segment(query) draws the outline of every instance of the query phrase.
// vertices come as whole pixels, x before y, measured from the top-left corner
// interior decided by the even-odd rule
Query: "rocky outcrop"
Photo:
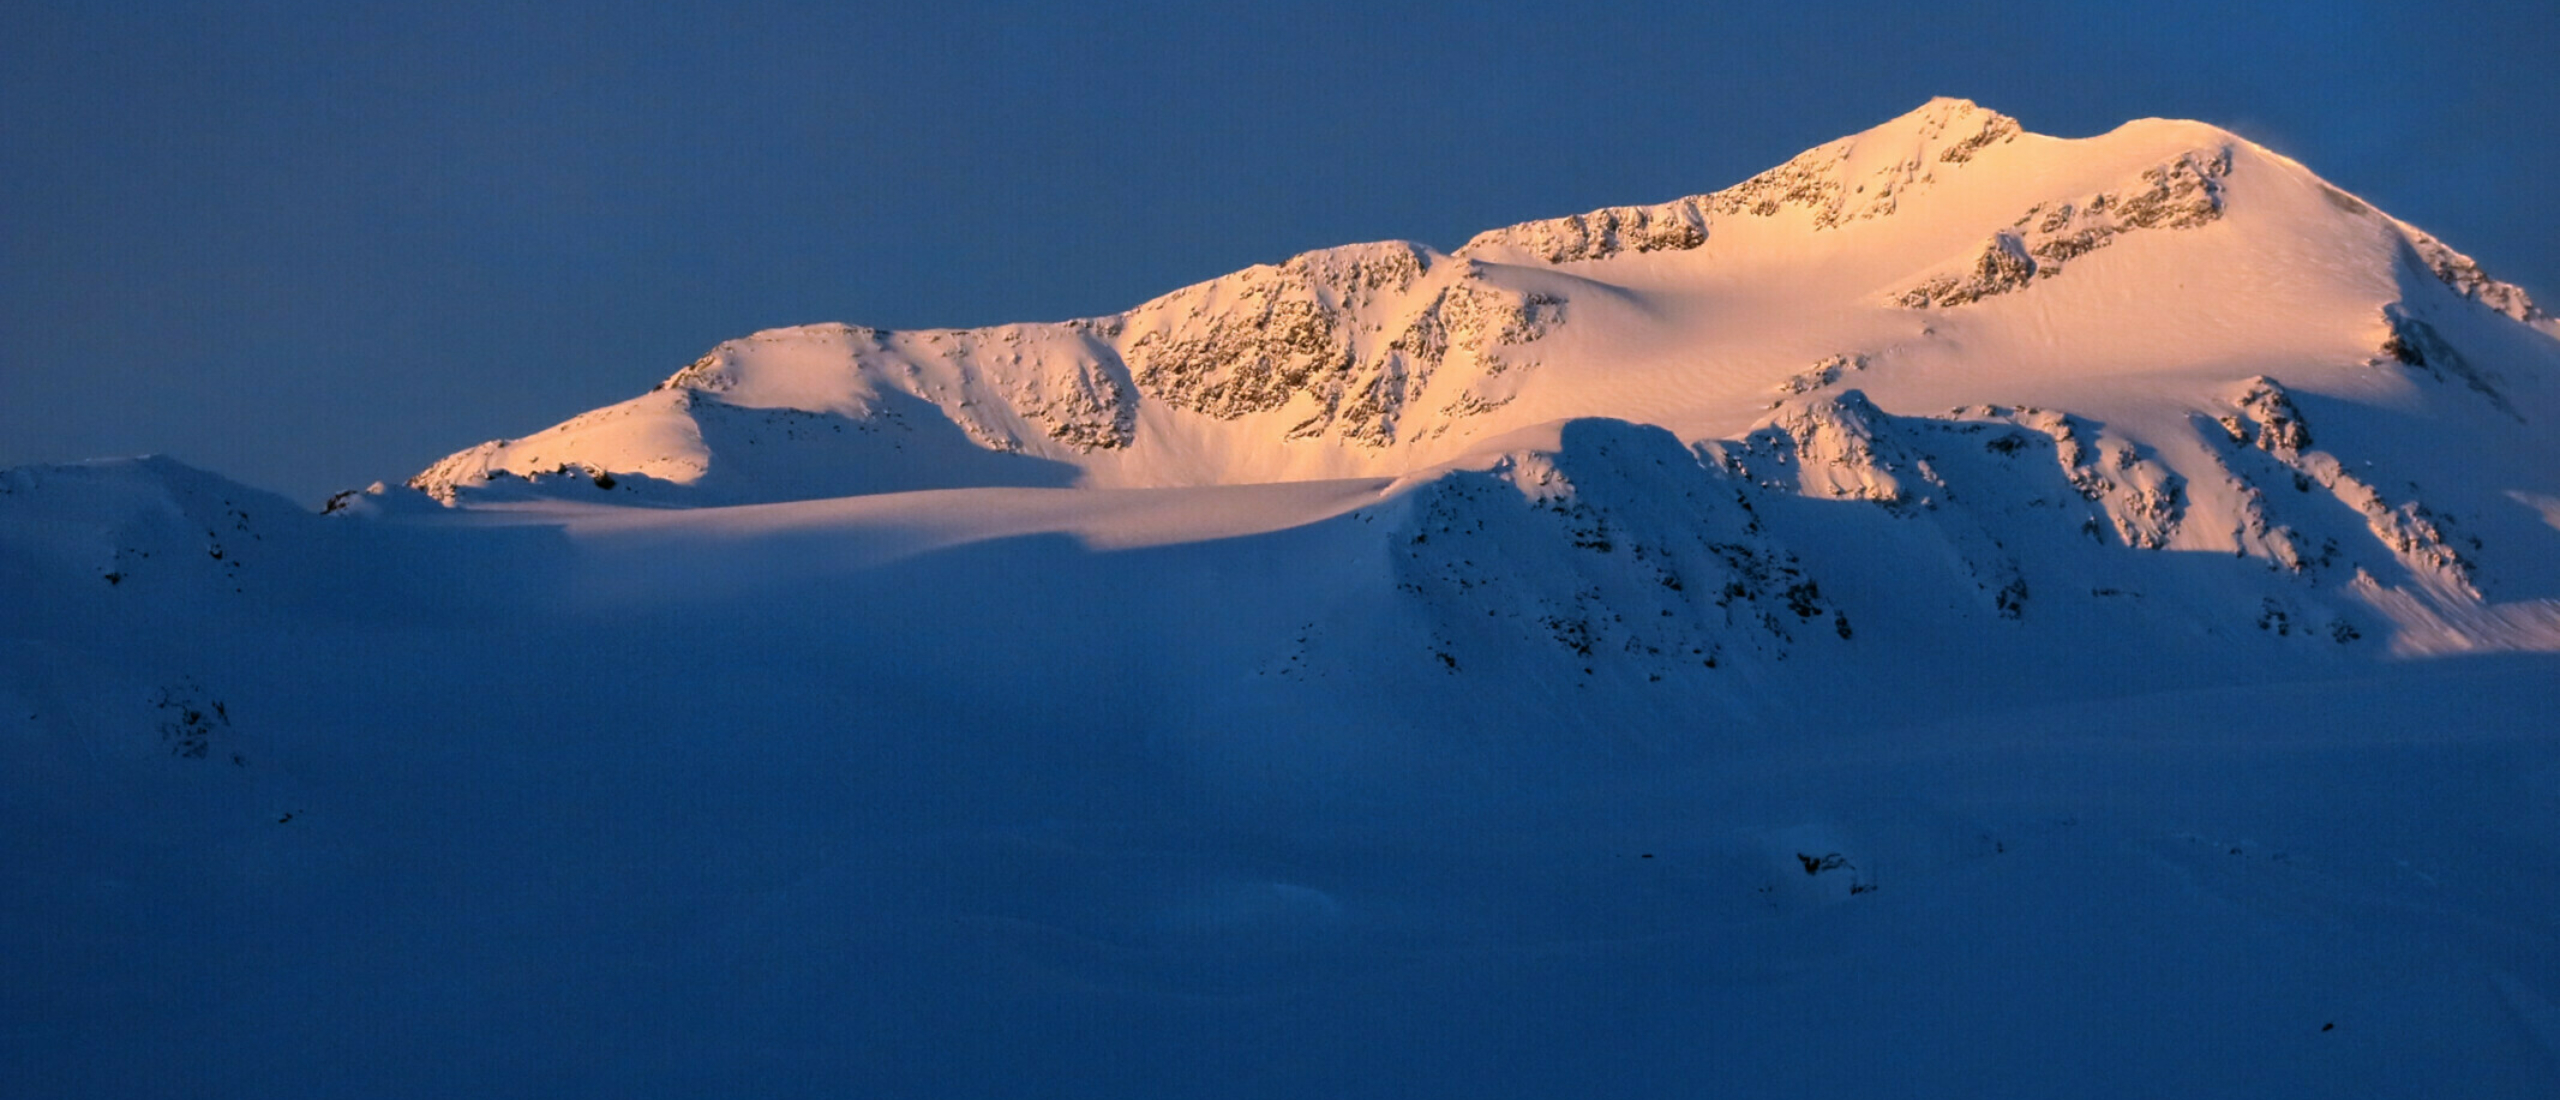
[[[1784,404],[1768,423],[1724,452],[1729,467],[1768,487],[1785,486],[1805,496],[1868,501],[1892,508],[1928,505],[1943,483],[1927,459],[1905,446],[1891,422],[1860,390],[1850,389],[1838,395]]]
[[[2417,263],[2457,294],[2518,321],[2533,322],[2549,319],[2550,315],[2541,309],[2522,288],[2492,278],[2471,258],[2449,247],[2436,238],[2404,224],[2402,228]]]
[[[1352,334],[1343,314],[1375,300],[1380,292],[1401,292],[1424,273],[1420,256],[1410,246],[1377,246],[1303,254],[1279,266],[1260,266],[1156,300],[1134,311],[1123,353],[1140,391],[1171,406],[1226,420],[1279,408],[1298,395],[1340,386],[1353,361]]]
[[[1011,452],[1024,449],[1010,422],[1016,422],[1081,453],[1125,448],[1135,439],[1139,400],[1128,369],[1110,340],[1115,326],[1111,320],[1079,320],[1056,325],[1013,325],[984,329],[946,330],[930,334],[926,353],[957,382],[962,395],[947,404],[945,414],[988,449]]]
[[[2021,408],[2008,413],[2007,418],[2052,440],[2056,460],[2071,487],[2101,510],[2125,547],[2153,550],[2166,549],[2178,532],[2186,510],[2185,479],[2132,441],[2108,435],[2082,419],[2056,410]]]
[[[2312,433],[2291,395],[2280,383],[2262,376],[2247,381],[2232,401],[2233,410],[2215,419],[2234,451],[2264,455],[2289,476],[2297,493],[2320,490],[2361,517],[2367,532],[2421,585],[2442,596],[2477,602],[2476,565],[2456,545],[2451,518],[2414,499],[2392,502],[2376,485],[2353,473],[2334,455],[2313,449]],[[2275,521],[2264,490],[2245,468],[2232,464],[2232,479],[2244,489],[2242,545],[2265,545],[2272,560],[2295,573],[2340,564],[2340,549],[2329,539],[2317,546],[2296,526]]]
[[[1962,167],[1989,148],[2014,140],[2022,131],[2016,120],[1963,100],[1942,98],[1870,132],[1814,148],[1730,188],[1650,206],[1611,207],[1568,217],[1538,220],[1478,234],[1454,254],[1464,258],[1511,252],[1551,264],[1603,259],[1620,254],[1695,249],[1708,241],[1716,217],[1772,217],[1789,210],[1808,211],[1814,229],[1828,229],[1893,213],[1904,194],[1933,181],[1940,167]],[[1862,148],[1887,148],[1891,160],[1869,168],[1875,157],[1860,157]]]
[[[1469,259],[1436,274],[1417,245],[1395,244],[1328,250],[1195,287],[1141,307],[1129,316],[1122,352],[1138,389],[1165,404],[1226,421],[1294,406],[1302,411],[1282,434],[1293,440],[1331,435],[1376,448],[1401,439],[1413,405],[1449,363],[1465,360],[1492,376],[1532,365],[1516,350],[1548,334],[1563,318],[1568,304],[1558,295],[1505,288],[1486,280],[1484,265]],[[1502,400],[1459,395],[1442,411],[1461,416],[1498,407]]]
[[[2039,265],[2022,238],[2016,232],[2002,231],[1987,239],[1969,271],[1934,276],[1900,295],[1896,302],[1907,308],[1948,307],[1963,305],[2026,287],[2039,273]]]
[[[1440,290],[1408,320],[1394,338],[1359,364],[1341,390],[1319,395],[1324,408],[1289,432],[1292,438],[1319,433],[1337,425],[1344,439],[1379,447],[1396,441],[1407,413],[1445,365],[1455,358],[1472,359],[1481,378],[1490,378],[1535,365],[1514,351],[1549,334],[1564,319],[1565,301],[1554,295],[1507,290],[1477,280],[1477,266],[1471,262],[1460,278]],[[1461,418],[1497,409],[1510,398],[1484,398],[1471,390],[1462,392],[1439,410],[1444,418]]]
[[[1710,232],[1709,199],[1692,197],[1650,206],[1610,207],[1579,215],[1534,221],[1479,234],[1454,254],[1461,257],[1477,256],[1498,246],[1513,248],[1550,264],[1603,259],[1625,252],[1639,253],[1693,249],[1705,243]]]
[[[2301,452],[2310,448],[2313,442],[2307,426],[2288,392],[2271,379],[2260,376],[2250,380],[2234,400],[2235,412],[2218,417],[2217,421],[2233,442],[2251,446],[2290,464],[2299,461]]]
[[[2124,233],[2141,230],[2198,228],[2220,218],[2224,210],[2224,180],[2231,168],[2231,149],[2191,152],[2141,173],[2140,182],[2073,201],[2034,205],[2008,228],[1993,235],[1965,268],[1932,275],[1894,297],[1905,308],[1953,307],[2021,289],[2035,280],[2059,275],[2068,262],[2107,246]]]
[[[1775,388],[1779,394],[1793,396],[1815,392],[1837,384],[1844,376],[1865,371],[1870,365],[1869,357],[1863,354],[1835,354],[1818,361],[1810,367],[1781,381]]]
[[[1980,114],[1979,125],[1962,138],[1948,143],[1941,151],[1938,158],[1943,163],[1967,163],[1986,148],[2014,140],[2023,130],[2015,119],[1993,112],[1975,111]],[[1967,118],[1968,126],[1977,120]],[[1953,123],[1941,123],[1942,129]]]
[[[2476,366],[2433,327],[2400,302],[2384,307],[2383,316],[2388,332],[2375,362],[2392,364],[2423,373],[2438,381],[2458,381],[2499,411],[2522,422],[2524,418],[2503,391],[2497,378]]]
[[[1747,484],[1708,466],[1662,429],[1591,419],[1568,425],[1558,449],[1509,453],[1484,471],[1448,474],[1415,492],[1393,534],[1395,583],[1429,625],[1429,659],[1452,673],[1532,672],[1580,685],[1588,677],[1637,678],[1646,684],[1724,675],[1737,663],[1784,659],[1803,646],[1845,644],[1855,634],[1849,620],[1793,553],[1773,539],[1750,503]]]
[[[1873,132],[1817,147],[1747,181],[1709,196],[1709,209],[1718,215],[1770,217],[1791,209],[1807,210],[1815,229],[1829,229],[1894,213],[1904,195],[1933,181],[1939,166],[1963,166],[1991,147],[2013,140],[2022,132],[2016,120],[1962,100],[1941,98]],[[1867,141],[1890,147],[1894,157],[1880,166],[1859,171],[1861,147]]]

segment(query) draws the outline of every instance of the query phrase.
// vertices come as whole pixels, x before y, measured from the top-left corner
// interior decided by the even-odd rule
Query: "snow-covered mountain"
[[[2264,148],[2204,123],[2143,120],[2086,140],[2043,137],[1972,103],[1944,98],[1715,193],[1492,229],[1448,253],[1410,242],[1346,245],[1235,273],[1099,319],[917,333],[820,324],[730,340],[638,397],[333,501],[324,515],[160,458],[0,471],[0,957],[11,958],[0,1059],[47,1094],[509,1091],[1381,1095],[1743,1092],[2540,1094],[2560,1079],[2559,746],[2560,324],[2456,251]]]
[[[1405,241],[1330,248],[1183,289],[1117,315],[1059,323],[905,333],[831,325],[772,331],[724,344],[645,394],[518,440],[490,442],[440,461],[409,482],[445,504],[524,499],[662,504],[760,503],[908,490],[995,486],[1171,487],[1359,477],[1429,481],[1455,470],[1507,469],[1558,448],[1562,424],[1606,418],[1668,429],[1720,495],[1859,501],[1942,531],[1944,561],[2005,617],[2024,615],[2029,592],[2137,591],[2137,562],[2104,549],[2236,554],[2273,574],[2233,595],[2219,616],[2344,639],[2380,634],[2405,649],[2560,647],[2560,550],[2548,521],[2558,458],[2537,426],[2560,414],[2560,324],[2460,254],[2257,145],[2206,124],[2144,120],[2092,139],[2048,139],[1973,103],[1946,98],[1715,193],[1483,232],[1451,255]],[[2093,548],[2009,549],[2042,528],[2088,532]]]

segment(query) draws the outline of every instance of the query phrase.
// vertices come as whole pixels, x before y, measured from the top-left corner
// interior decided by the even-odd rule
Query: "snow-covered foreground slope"
[[[933,334],[813,327],[734,341],[642,398],[442,462],[407,488],[346,496],[325,516],[162,459],[0,471],[0,1067],[28,1095],[766,1094],[859,1095],[2547,1095],[2560,1078],[2560,657],[2560,493],[2554,324],[2440,244],[2217,129],[2155,120],[2080,142],[2039,137],[1973,105],[1945,100],[1718,194],[1491,231],[1450,255],[1403,244],[1334,249],[1184,290],[1112,319]]]
[[[2336,642],[2242,629],[2164,650],[2119,608],[1948,608],[1938,623],[1825,586],[1811,620],[1785,607],[1783,555],[1734,621],[1638,600],[1636,573],[1578,569],[1665,533],[1613,525],[1607,554],[1572,544],[1576,521],[1475,484],[1492,561],[1470,589],[1422,577],[1388,551],[1467,498],[1403,506],[1358,482],[1238,490],[1118,493],[1068,509],[1064,490],[980,490],[715,514],[502,514],[498,526],[325,525],[292,561],[226,550],[245,579],[291,573],[328,592],[242,585],[129,527],[126,546],[153,552],[122,583],[23,587],[0,683],[9,1076],[32,1094],[964,1094],[1533,1095],[1683,1091],[1936,1094],[2540,1095],[2560,1064],[2553,815],[2560,805],[2549,658],[2338,659]],[[1721,560],[1674,546],[1646,552],[1696,590]],[[257,548],[318,520],[248,510]],[[1686,641],[1723,654],[1714,670],[1667,651]],[[1586,595],[1596,602],[1579,626],[1544,622]]]

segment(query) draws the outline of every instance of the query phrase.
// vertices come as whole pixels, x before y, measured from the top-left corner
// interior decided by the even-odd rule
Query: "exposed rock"
[[[2139,183],[2072,201],[2036,205],[1990,239],[1966,268],[1932,275],[1894,297],[1905,308],[1949,307],[2024,288],[2033,280],[2059,275],[2067,262],[2111,244],[2119,235],[2133,230],[2197,228],[2218,219],[2224,211],[2224,179],[2231,169],[2231,150],[2194,151],[2143,172]]]
[[[2492,376],[2474,365],[2432,326],[2415,316],[2404,303],[2387,305],[2383,312],[2389,332],[2382,346],[2380,360],[2423,371],[2440,382],[2451,376],[2488,401],[2493,407],[2521,422],[2523,418]]]
[[[2372,484],[2352,473],[2333,454],[2312,450],[2312,436],[2297,407],[2281,384],[2262,376],[2249,380],[2233,402],[2236,412],[2216,418],[2224,436],[2236,447],[2263,453],[2296,477],[2299,489],[2317,487],[2361,516],[2369,533],[2417,580],[2438,592],[2475,601],[2481,596],[2474,582],[2475,565],[2456,548],[2446,529],[2450,520],[2415,499],[2392,503]],[[2301,534],[2269,518],[2265,495],[2245,473],[2234,471],[2233,478],[2245,491],[2244,533],[2258,538],[2280,564],[2299,573],[2313,564],[2328,565],[2333,552],[2311,555]]]
[[[1711,210],[1717,214],[1769,217],[1791,207],[1812,210],[1818,229],[1839,224],[1844,186],[1839,176],[1848,152],[1846,146],[1837,144],[1810,150],[1739,184],[1708,196]]]
[[[2013,414],[2014,422],[2044,434],[2053,441],[2056,458],[2069,484],[2085,499],[2099,506],[2125,546],[2138,549],[2166,549],[2178,531],[2186,509],[2185,478],[2126,440],[2106,436],[2081,419],[2057,411],[2022,409]]]
[[[1174,317],[1174,324],[1142,333],[1123,350],[1140,391],[1171,405],[1227,420],[1274,409],[1348,370],[1352,354],[1331,286],[1316,279],[1317,267],[1302,256],[1279,267],[1260,266],[1159,300],[1141,309]]]
[[[2311,436],[2290,396],[2281,386],[2265,376],[2251,378],[2235,403],[2239,412],[2221,417],[2219,421],[2234,442],[2250,445],[2288,462],[2296,458],[2299,452],[2312,446]]]
[[[2449,247],[2434,237],[2404,225],[2403,229],[2418,263],[2456,293],[2516,320],[2529,322],[2547,319],[2550,315],[2537,306],[2523,289],[2488,276],[2473,259]]]
[[[1706,465],[1665,431],[1612,421],[1578,421],[1567,428],[1559,450],[1511,453],[1486,471],[1449,474],[1415,495],[1395,537],[1397,586],[1432,625],[1435,657],[1452,668],[1495,669],[1526,658],[1570,676],[1642,674],[1649,683],[1682,676],[1711,676],[1743,659],[1782,660],[1799,646],[1844,644],[1851,635],[1846,618],[1792,553],[1770,539],[1748,500],[1746,485]],[[1528,644],[1500,650],[1452,651],[1456,637],[1484,637],[1487,624]]]
[[[1941,98],[1875,132],[1817,147],[1741,184],[1709,196],[1714,214],[1768,217],[1790,208],[1809,209],[1815,229],[1837,228],[1854,221],[1891,215],[1907,191],[1933,181],[1932,164],[1965,165],[1990,146],[2013,140],[2021,131],[2017,121],[1966,101]],[[1848,168],[1862,141],[1889,141],[1910,140],[1910,152],[1858,178],[1849,178]]]
[[[2360,217],[2367,217],[2373,215],[2373,209],[2359,199],[2333,186],[2324,183],[2320,186],[2324,197],[2332,206],[2345,213]]]
[[[1429,270],[1417,245],[1361,245],[1301,256],[1281,266],[1256,268],[1151,302],[1130,315],[1122,351],[1137,389],[1174,407],[1229,420],[1297,404],[1303,411],[1283,435],[1293,440],[1330,435],[1372,447],[1396,443],[1409,409],[1447,363],[1466,360],[1490,376],[1532,365],[1510,351],[1544,336],[1563,320],[1566,302],[1554,294],[1511,289],[1488,282],[1481,262],[1461,260],[1454,277],[1421,282]],[[1443,407],[1459,414],[1497,407],[1507,399],[1461,394]]]
[[[1746,437],[1732,454],[1745,472],[1764,485],[1787,484],[1807,496],[1865,500],[1893,507],[1929,505],[1933,488],[1943,487],[1927,460],[1908,451],[1886,427],[1892,419],[1877,409],[1861,391],[1853,389],[1828,397],[1787,404],[1765,428]]]
[[[1946,307],[1961,305],[2024,287],[2038,274],[2038,263],[2015,232],[2003,231],[1988,239],[1969,273],[1936,276],[1903,293],[1896,301],[1906,308]]]
[[[1475,256],[1498,246],[1515,248],[1550,263],[1603,259],[1624,252],[1640,253],[1694,249],[1708,240],[1710,221],[1705,198],[1690,197],[1650,206],[1610,207],[1579,215],[1534,221],[1479,234],[1456,252],[1459,257]]]
[[[1845,374],[1865,371],[1869,365],[1869,358],[1863,354],[1836,354],[1819,361],[1812,366],[1783,380],[1776,388],[1780,394],[1799,395],[1813,392],[1837,384]]]
[[[1573,216],[1535,221],[1478,234],[1455,254],[1461,257],[1480,256],[1501,248],[1514,249],[1551,264],[1600,259],[1620,254],[1693,249],[1706,243],[1716,216],[1771,217],[1791,208],[1810,211],[1815,229],[1834,229],[1850,222],[1892,214],[1905,192],[1932,181],[1933,165],[1965,165],[1986,149],[2015,139],[2022,131],[2016,120],[1962,100],[1940,98],[1874,132],[1816,147],[1730,188],[1650,206],[1612,207]],[[1853,180],[1849,168],[1862,141],[1909,141],[1908,153]]]
[[[1340,424],[1344,438],[1377,447],[1396,441],[1404,414],[1451,356],[1471,357],[1487,375],[1499,375],[1529,363],[1510,357],[1506,352],[1544,337],[1564,319],[1565,301],[1550,294],[1512,291],[1479,281],[1472,261],[1464,277],[1448,285],[1426,304],[1383,349],[1364,359],[1351,374],[1352,399],[1337,412],[1332,407],[1293,430],[1293,434]],[[1489,401],[1463,392],[1442,409],[1445,415],[1463,416],[1500,407],[1508,398]]]
[[[1084,320],[1055,325],[1017,325],[938,332],[930,346],[931,357],[961,383],[964,393],[984,395],[987,389],[1001,399],[1001,408],[967,395],[949,403],[945,413],[969,435],[991,450],[1014,452],[1022,449],[1004,414],[1076,450],[1089,452],[1127,447],[1135,438],[1138,401],[1125,364],[1108,340],[1112,327],[1108,322]]]
[[[725,344],[714,349],[653,387],[653,391],[674,388],[716,393],[725,390],[735,383],[729,372],[729,346]]]
[[[2191,152],[2170,163],[2145,170],[2142,179],[2150,186],[2138,191],[2099,195],[2090,199],[2083,216],[2092,219],[2111,214],[2117,229],[2196,228],[2219,218],[2224,210],[2222,181],[2231,169],[2231,150],[2226,148],[2209,152]]]
[[[1968,136],[1947,146],[1940,154],[1939,161],[1947,163],[1965,163],[1990,145],[2011,141],[2023,131],[2017,120],[2001,114],[1987,112],[1980,128]]]
[[[1929,441],[1943,439],[1947,432],[1979,432],[1979,425],[1955,425],[1929,418],[1896,417],[1880,410],[1858,390],[1847,390],[1834,397],[1814,397],[1784,406],[1766,426],[1736,442],[1701,445],[1719,464],[1768,490],[1812,498],[1873,503],[1895,516],[1933,528],[1988,609],[2003,620],[2024,618],[2030,587],[2019,559],[1973,509],[1956,504],[1957,494],[1928,450]]]
[[[493,459],[509,440],[490,440],[441,459],[407,479],[406,486],[424,493],[442,504],[453,505],[458,501],[458,490],[487,481]]]

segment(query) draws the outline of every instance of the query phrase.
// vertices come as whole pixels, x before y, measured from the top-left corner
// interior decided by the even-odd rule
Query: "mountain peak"
[[[2008,142],[2027,132],[2016,118],[1983,107],[1968,99],[1940,96],[1877,126],[1818,146],[1790,161],[1839,162],[1872,171],[1899,162],[1924,170],[1928,164],[1963,164],[1990,146]]]
[[[1927,132],[1941,133],[1970,124],[1980,128],[2000,127],[2016,128],[2018,124],[2015,119],[1980,105],[1971,99],[1937,95],[1917,107],[1864,133],[1871,135],[1888,132]]]

